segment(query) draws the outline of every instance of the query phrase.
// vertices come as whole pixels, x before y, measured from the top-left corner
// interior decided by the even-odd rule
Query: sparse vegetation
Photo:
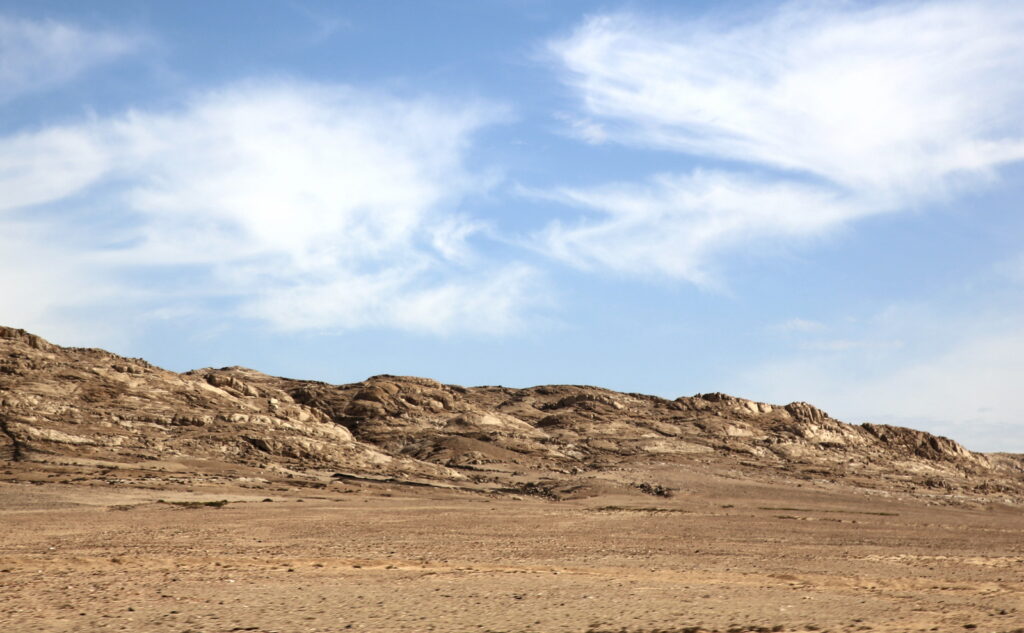
[[[642,492],[649,495],[668,498],[674,496],[674,490],[660,484],[653,484],[645,482],[638,483],[633,485]]]
[[[898,513],[866,511],[860,511],[836,509],[818,509],[806,508],[784,507],[762,506],[757,508],[761,510],[778,511],[801,512],[836,513],[881,516],[899,516]]]
[[[187,509],[200,509],[205,507],[209,507],[219,509],[227,505],[230,502],[226,500],[208,501],[204,502],[200,501],[166,501],[160,498],[157,503],[162,504],[166,504]]]
[[[650,513],[654,514],[661,513],[687,513],[687,510],[675,508],[651,507],[634,507],[614,505],[609,505],[595,508],[593,509],[598,512],[629,512]]]
[[[556,500],[559,498],[554,493],[549,486],[546,486],[537,482],[527,482],[511,487],[508,491],[520,494],[534,496],[551,500]]]

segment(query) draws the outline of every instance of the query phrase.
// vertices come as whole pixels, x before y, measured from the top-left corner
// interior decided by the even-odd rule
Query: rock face
[[[875,424],[848,425],[801,401],[780,407],[716,393],[668,400],[583,386],[544,386],[522,389],[495,387],[465,388],[414,377],[376,376],[358,384],[338,385],[274,377],[241,367],[196,370],[180,374],[97,349],[61,348],[22,330],[0,327],[0,459],[12,462],[111,465],[165,462],[186,463],[197,473],[251,469],[298,478],[361,477],[499,491],[560,496],[620,488],[656,495],[669,492],[656,481],[659,470],[713,462],[746,478],[826,483],[913,494],[986,496],[1017,503],[1024,497],[1024,459],[1012,455],[988,456],[971,452],[952,440],[909,429]]]

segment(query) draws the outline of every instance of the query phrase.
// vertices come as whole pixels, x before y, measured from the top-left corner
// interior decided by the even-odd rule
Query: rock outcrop
[[[23,330],[0,328],[0,460],[25,463],[69,463],[103,465],[171,461],[190,464],[197,474],[243,468],[317,479],[339,470],[346,477],[371,477],[493,491],[547,494],[622,486],[650,494],[661,489],[653,474],[658,469],[712,462],[748,478],[828,483],[912,494],[985,495],[1016,503],[1024,497],[1024,459],[1012,455],[988,456],[972,452],[952,440],[905,428],[871,424],[849,425],[804,402],[778,406],[716,393],[669,399],[582,386],[556,385],[520,389],[445,385],[429,379],[385,375],[346,385],[279,378],[241,367],[196,370],[179,374],[101,350],[59,347]],[[628,471],[644,485],[613,476]]]

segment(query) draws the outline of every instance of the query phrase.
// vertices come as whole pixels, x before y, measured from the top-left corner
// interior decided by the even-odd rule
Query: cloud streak
[[[574,200],[595,200],[591,207],[608,215],[603,221],[588,220],[572,231],[555,226],[542,235],[553,253],[575,264],[594,260],[592,250],[605,250],[604,236],[637,206],[658,199],[665,211],[649,215],[632,245],[639,251],[650,236],[665,232],[678,238],[657,240],[661,273],[700,282],[702,264],[735,241],[782,235],[799,236],[831,229],[864,216],[923,205],[992,180],[1001,166],[1024,158],[1024,46],[1024,8],[1009,2],[906,2],[865,8],[794,2],[745,22],[698,20],[683,22],[653,21],[628,13],[592,16],[567,37],[549,44],[564,81],[578,98],[579,110],[571,125],[588,143],[607,142],[679,152],[706,164],[699,173],[656,178],[653,183],[615,185],[616,195],[608,197],[609,186],[573,193]],[[703,197],[708,179],[749,198],[745,213],[708,199],[703,213],[724,229],[709,231],[693,224],[694,208],[681,200]],[[788,187],[790,199],[781,204],[774,190]],[[665,180],[689,184],[689,195]],[[622,258],[627,258],[631,244],[623,244]],[[611,265],[616,257],[603,256],[599,259]],[[768,184],[751,187],[752,178]]]
[[[698,170],[690,174],[663,174],[642,183],[621,183],[586,189],[563,188],[543,195],[548,198],[588,210],[590,217],[572,224],[551,223],[536,239],[543,252],[581,268],[644,276],[683,278],[699,284],[713,285],[715,276],[708,263],[712,256],[755,240],[779,237],[812,237],[850,219],[872,212],[865,204],[838,191],[795,182],[777,181],[726,172]]]
[[[25,94],[42,90],[72,79],[90,68],[127,54],[138,47],[140,39],[122,33],[86,30],[76,26],[50,20],[42,21],[19,19],[0,15],[0,104]]]

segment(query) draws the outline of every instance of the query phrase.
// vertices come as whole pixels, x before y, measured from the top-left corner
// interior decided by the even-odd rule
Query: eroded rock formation
[[[883,425],[843,423],[805,402],[777,406],[714,393],[668,400],[652,396],[620,393],[593,387],[561,385],[515,389],[500,387],[466,388],[414,377],[378,376],[348,386],[274,377],[241,367],[196,370],[180,374],[97,349],[61,348],[22,330],[0,327],[0,459],[25,463],[69,462],[98,465],[156,462],[188,463],[199,474],[236,466],[295,477],[360,476],[464,487],[484,491],[515,491],[555,495],[584,488],[630,486],[652,495],[658,491],[651,469],[714,462],[750,478],[801,480],[925,494],[987,495],[1017,503],[1024,495],[1024,461],[1019,456],[975,454],[949,439],[914,430]],[[628,471],[648,489],[614,474]]]

